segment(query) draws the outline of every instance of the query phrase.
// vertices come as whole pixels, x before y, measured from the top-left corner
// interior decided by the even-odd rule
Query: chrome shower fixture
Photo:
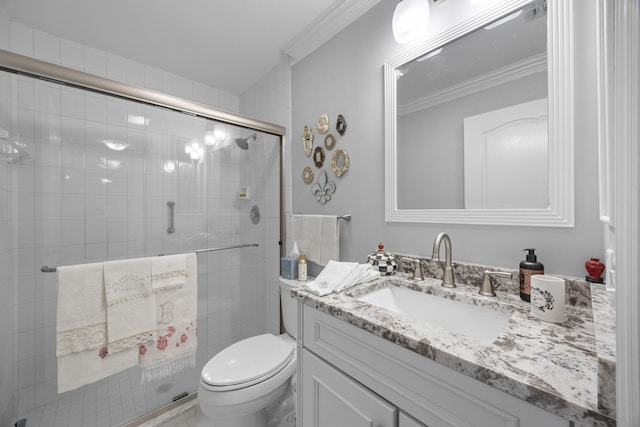
[[[243,150],[247,150],[249,146],[249,141],[254,141],[257,139],[257,135],[255,132],[254,134],[246,138],[236,138],[235,141],[238,146]]]

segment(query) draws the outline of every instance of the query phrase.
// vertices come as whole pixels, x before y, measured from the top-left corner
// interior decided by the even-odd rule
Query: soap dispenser
[[[544,267],[542,263],[538,262],[535,253],[535,249],[531,248],[523,250],[529,252],[526,256],[526,260],[520,263],[519,276],[519,286],[520,298],[525,301],[530,303],[531,285],[531,275],[544,274]]]

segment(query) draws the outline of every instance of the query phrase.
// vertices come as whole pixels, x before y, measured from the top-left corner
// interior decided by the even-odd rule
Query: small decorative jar
[[[591,258],[585,263],[585,267],[588,273],[588,276],[586,276],[586,280],[592,282],[599,283],[603,283],[603,279],[600,277],[605,269],[605,265],[601,262],[600,262],[598,258]]]
[[[373,269],[379,271],[381,275],[393,275],[397,269],[397,264],[395,260],[395,256],[391,254],[387,253],[383,251],[384,246],[381,242],[378,246],[378,251],[373,253],[368,256],[368,263],[372,265]]]

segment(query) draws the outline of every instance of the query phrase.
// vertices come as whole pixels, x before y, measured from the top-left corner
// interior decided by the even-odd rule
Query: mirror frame
[[[385,221],[391,222],[432,223],[558,227],[574,227],[575,218],[574,157],[573,46],[573,11],[572,0],[547,0],[547,42],[549,129],[549,207],[545,209],[399,209],[397,200],[396,107],[396,68],[515,11],[534,1],[528,0],[504,0],[499,3],[395,57],[384,64],[385,104]]]

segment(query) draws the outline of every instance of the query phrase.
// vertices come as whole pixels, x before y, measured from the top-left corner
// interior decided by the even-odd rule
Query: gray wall
[[[387,223],[384,219],[384,106],[383,63],[410,47],[396,44],[391,33],[391,18],[396,2],[384,1],[292,68],[292,128],[293,142],[292,165],[292,186],[293,212],[325,214],[353,214],[353,220],[341,228],[341,260],[364,262],[381,240],[389,251],[418,255],[430,256],[434,238],[441,231],[446,231],[452,238],[454,260],[515,268],[524,257],[523,248],[535,247],[548,273],[585,276],[584,263],[589,257],[602,257],[603,227],[598,219],[595,65],[595,12],[589,2],[575,2],[575,118],[575,177],[576,209],[575,228],[568,229],[502,226],[475,226],[440,224]],[[330,161],[323,166],[338,188],[331,199],[325,206],[317,202],[311,192],[311,187],[302,182],[301,173],[306,165],[318,170],[304,153],[301,141],[303,127],[306,123],[314,128],[318,115],[328,113],[334,129],[336,116],[343,113],[349,125],[346,134],[338,139],[337,145],[349,151],[350,165],[348,172],[339,179],[330,172]],[[435,32],[462,19],[445,15],[447,3],[432,8],[431,21]],[[315,145],[323,144],[323,135],[316,135]]]

